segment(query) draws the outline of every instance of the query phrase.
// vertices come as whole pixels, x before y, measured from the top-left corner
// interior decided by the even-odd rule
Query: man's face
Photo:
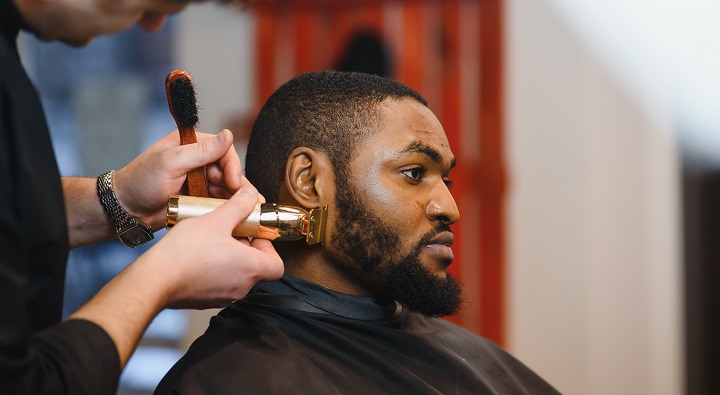
[[[182,10],[188,2],[177,0],[69,0],[49,2],[41,6],[31,0],[13,0],[24,19],[37,33],[40,38],[47,41],[59,40],[74,46],[82,46],[88,44],[95,36],[123,31],[136,24],[146,31],[153,32],[158,30],[163,26],[167,15]]]
[[[432,112],[426,107],[412,99],[386,101],[381,107],[383,124],[379,131],[371,135],[358,145],[346,172],[338,172],[336,179],[336,205],[338,220],[332,242],[343,255],[361,268],[358,281],[378,298],[396,300],[410,309],[429,316],[450,315],[456,311],[461,301],[459,288],[455,280],[445,271],[453,259],[452,249],[453,235],[448,226],[459,219],[458,209],[448,189],[450,172],[455,162],[442,126]]]

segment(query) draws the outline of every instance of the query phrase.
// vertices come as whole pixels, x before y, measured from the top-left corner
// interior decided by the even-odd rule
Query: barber
[[[256,281],[278,279],[283,273],[282,262],[268,240],[237,240],[230,235],[233,228],[249,214],[261,197],[242,175],[240,161],[232,143],[232,135],[227,129],[215,135],[199,134],[197,144],[180,146],[177,132],[169,134],[123,168],[103,174],[98,179],[60,177],[38,94],[20,63],[16,43],[19,29],[31,31],[44,41],[61,41],[74,46],[83,46],[98,35],[122,31],[136,24],[150,33],[161,28],[168,14],[181,10],[187,4],[173,0],[0,0],[0,394],[114,394],[123,368],[151,320],[164,308],[198,308],[221,307],[233,300],[243,298]],[[167,196],[178,193],[189,170],[205,165],[212,196],[231,199],[217,210],[200,218],[183,221],[105,286],[94,298],[61,323],[61,314],[66,262],[69,249],[118,236],[116,228],[121,232],[121,241],[133,247],[151,240],[153,231],[163,228]]]

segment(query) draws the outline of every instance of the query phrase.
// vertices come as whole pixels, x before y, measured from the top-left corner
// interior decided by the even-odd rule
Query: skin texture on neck
[[[297,242],[275,243],[275,247],[279,254],[282,258],[285,266],[285,274],[321,285],[326,288],[351,295],[364,296],[374,296],[368,290],[356,283],[354,279],[356,277],[336,266],[329,264],[327,259],[320,250],[321,246],[312,246],[302,245],[303,241]]]

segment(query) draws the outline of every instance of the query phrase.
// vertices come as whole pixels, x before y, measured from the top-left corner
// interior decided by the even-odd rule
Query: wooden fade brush
[[[169,108],[172,115],[176,123],[180,136],[181,145],[197,143],[195,128],[198,122],[198,116],[197,101],[193,84],[190,75],[186,72],[182,70],[175,70],[167,76],[165,84]],[[184,186],[189,196],[209,197],[207,183],[204,168],[200,167],[189,172]]]

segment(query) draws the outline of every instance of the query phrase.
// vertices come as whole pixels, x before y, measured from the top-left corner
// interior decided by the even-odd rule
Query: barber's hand
[[[141,265],[144,276],[157,276],[159,287],[166,287],[164,293],[168,297],[164,307],[179,308],[198,308],[221,307],[234,300],[243,298],[256,282],[266,280],[274,280],[282,276],[284,270],[282,261],[269,240],[255,239],[251,242],[245,238],[237,239],[232,236],[232,230],[251,213],[258,201],[259,195],[253,186],[248,184],[221,206],[213,211],[200,217],[184,220],[176,225],[147,252],[140,257],[132,266]]]
[[[164,227],[168,196],[178,194],[190,170],[206,165],[209,193],[214,197],[227,199],[236,191],[249,183],[242,175],[241,162],[233,146],[233,137],[230,131],[224,130],[216,135],[197,133],[198,143],[181,146],[178,131],[170,133],[149,148],[126,166],[116,172],[113,182],[113,188],[120,204],[130,215],[139,218],[155,230]]]

